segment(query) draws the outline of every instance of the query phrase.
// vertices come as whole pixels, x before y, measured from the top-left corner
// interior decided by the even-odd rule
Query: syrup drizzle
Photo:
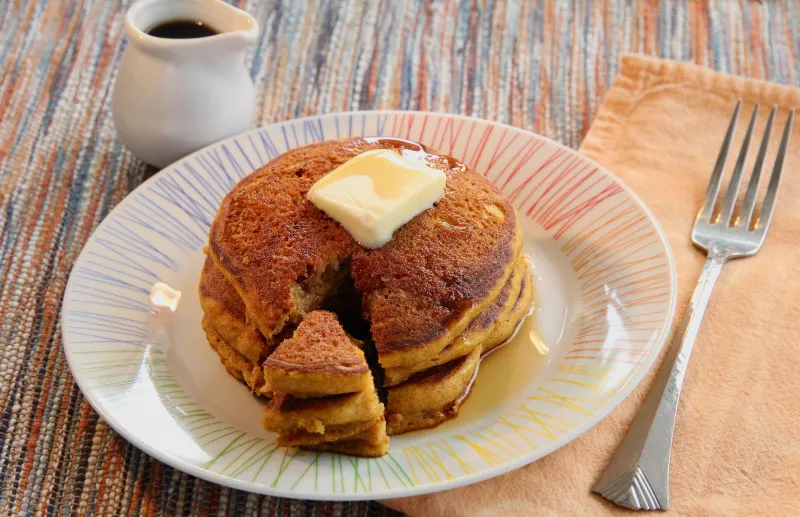
[[[365,141],[380,145],[386,145],[390,146],[396,150],[402,155],[411,159],[426,161],[430,159],[446,160],[450,169],[464,169],[466,166],[454,158],[450,156],[442,154],[440,155],[429,152],[428,148],[423,145],[416,142],[400,138],[392,137],[369,137],[364,139]]]
[[[458,407],[468,398],[479,371],[480,370],[480,366],[484,359],[496,351],[512,342],[517,336],[529,317],[531,317],[535,310],[535,304],[531,304],[531,307],[524,317],[518,323],[510,337],[503,342],[489,350],[481,354],[481,357],[471,378],[467,385],[463,394],[453,402],[454,406]],[[537,345],[535,340],[531,334],[529,337],[536,347],[541,352],[541,348]],[[536,332],[534,329],[531,333]]]

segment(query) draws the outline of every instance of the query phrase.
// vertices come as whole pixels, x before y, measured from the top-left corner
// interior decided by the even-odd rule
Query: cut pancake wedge
[[[319,450],[339,450],[367,456],[382,455],[388,450],[388,439],[385,433],[384,406],[379,400],[370,370],[363,352],[357,345],[362,343],[353,339],[344,331],[335,315],[326,311],[311,311],[299,325],[291,338],[282,342],[264,364],[265,384],[274,397],[266,407],[262,421],[264,429],[278,433],[277,443],[286,446],[315,447]]]
[[[386,421],[382,418],[370,427],[358,434],[341,440],[304,446],[305,448],[318,451],[336,452],[351,455],[366,457],[377,457],[382,456],[388,452],[389,448],[389,440],[386,431]]]
[[[279,445],[290,447],[300,447],[320,444],[330,442],[344,440],[359,434],[371,427],[376,422],[372,421],[357,421],[328,427],[325,433],[315,433],[300,429],[295,429],[279,433],[276,440]]]
[[[308,397],[317,397],[374,390],[372,376],[363,352],[359,347],[360,342],[350,337],[341,326],[334,314],[326,311],[314,311],[309,313],[296,329],[292,337],[283,341],[265,361],[263,366],[266,382],[264,391],[286,393],[299,398]]]

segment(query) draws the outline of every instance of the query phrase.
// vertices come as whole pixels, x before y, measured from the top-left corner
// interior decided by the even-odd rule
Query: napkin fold
[[[671,515],[796,515],[800,504],[800,266],[800,128],[795,126],[774,217],[765,245],[756,256],[731,262],[722,271],[698,338],[686,377],[676,427],[671,466]],[[683,316],[705,258],[689,241],[692,226],[736,100],[743,101],[736,148],[755,104],[761,104],[756,130],[762,130],[772,104],[779,108],[765,172],[767,178],[788,110],[800,108],[799,89],[718,73],[690,64],[629,55],[622,58],[620,71],[580,150],[620,178],[650,207],[667,234],[676,259],[680,293],[675,323]],[[485,482],[436,494],[383,502],[414,516],[479,516],[500,515],[551,516],[629,514],[591,493],[591,488],[618,445],[652,383],[660,359],[635,392],[597,426],[563,448],[523,468]],[[747,164],[752,164],[757,148],[756,141]]]

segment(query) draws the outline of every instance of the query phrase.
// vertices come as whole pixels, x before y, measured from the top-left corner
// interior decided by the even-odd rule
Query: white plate
[[[270,125],[215,144],[171,165],[140,186],[111,212],[90,239],[72,270],[63,305],[64,349],[76,380],[89,402],[112,427],[141,449],[178,469],[227,486],[284,497],[337,500],[394,498],[448,489],[493,477],[538,459],[576,438],[616,407],[640,381],[661,348],[674,312],[676,293],[675,267],[665,236],[647,208],[618,179],[581,155],[536,134],[500,124],[454,115],[412,112],[355,112],[311,117]],[[545,356],[531,346],[506,346],[483,363],[473,391],[459,417],[435,429],[391,438],[391,453],[379,459],[366,459],[281,448],[260,426],[261,403],[226,373],[204,338],[196,289],[209,225],[223,196],[240,178],[285,150],[315,141],[356,135],[400,137],[418,141],[462,160],[495,183],[517,208],[526,234],[526,250],[534,257],[538,327],[551,352]],[[151,316],[149,293],[158,280],[183,292],[176,313]]]

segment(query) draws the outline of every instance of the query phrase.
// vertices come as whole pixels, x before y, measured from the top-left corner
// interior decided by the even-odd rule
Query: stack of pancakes
[[[374,415],[377,402],[364,389],[337,393],[331,376],[315,379],[301,377],[312,393],[276,384],[275,354],[283,353],[285,345],[322,347],[326,339],[341,338],[348,326],[339,333],[324,333],[324,340],[310,340],[320,309],[332,310],[345,322],[356,315],[369,325],[364,345],[386,396],[385,420],[389,435],[430,427],[456,415],[470,388],[482,355],[509,338],[530,309],[533,287],[527,263],[522,252],[522,233],[512,206],[483,178],[453,159],[433,152],[416,143],[392,138],[364,138],[317,143],[284,153],[239,182],[224,199],[210,230],[206,264],[201,276],[200,295],[205,316],[203,325],[211,344],[230,373],[247,384],[257,394],[274,395],[264,420],[268,428],[278,429],[276,422],[307,422],[310,415],[318,413],[324,441],[312,444],[282,437],[283,443],[315,447],[357,447],[365,442],[378,443],[381,424],[376,423],[344,438],[331,430],[344,423],[328,420],[317,399],[336,404],[364,426]],[[396,231],[389,243],[375,250],[360,246],[344,228],[305,199],[309,188],[320,178],[354,156],[371,149],[389,149],[443,171],[448,178],[443,199]],[[271,410],[303,416],[271,419]],[[300,354],[295,361],[311,361],[309,354]]]

